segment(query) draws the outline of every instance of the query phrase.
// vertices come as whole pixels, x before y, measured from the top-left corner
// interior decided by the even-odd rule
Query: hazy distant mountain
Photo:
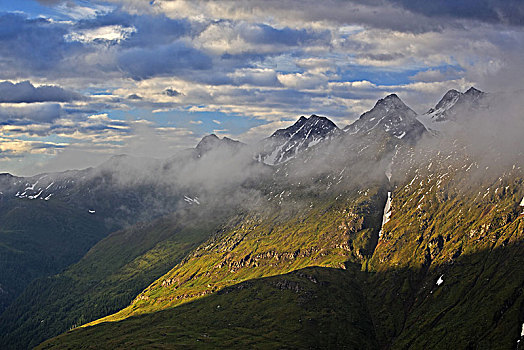
[[[448,91],[437,104],[435,107],[430,109],[418,118],[425,126],[429,130],[433,132],[440,132],[444,130],[449,122],[455,122],[460,121],[459,119],[469,118],[477,111],[488,106],[486,98],[487,94],[472,87],[463,93],[453,89]]]
[[[214,134],[210,134],[202,138],[195,148],[198,157],[200,157],[207,152],[220,148],[224,148],[233,152],[238,150],[246,145],[236,140],[233,140],[227,137],[224,137],[221,139]]]

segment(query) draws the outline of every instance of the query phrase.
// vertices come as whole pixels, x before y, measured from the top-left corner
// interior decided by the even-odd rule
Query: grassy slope
[[[358,281],[362,273],[352,265],[348,270],[321,268],[307,268],[284,275],[247,281],[224,289],[214,294],[165,311],[129,318],[122,322],[102,324],[96,327],[83,328],[51,340],[38,347],[42,349],[58,349],[63,348],[90,349],[169,348],[250,348],[257,349],[300,348],[376,349],[376,345],[373,327]],[[85,342],[86,337],[93,341]]]
[[[392,213],[372,257],[356,260],[365,263],[369,270],[353,280],[362,292],[373,324],[378,347],[400,349],[482,348],[515,348],[524,320],[524,273],[521,267],[524,254],[524,215],[519,204],[524,194],[524,177],[520,168],[493,164],[493,168],[509,170],[491,173],[459,152],[453,151],[449,159],[447,153],[424,155],[422,163],[408,160],[414,155],[407,153],[400,156],[407,160],[396,169],[397,174],[408,173],[407,179],[393,178],[396,184],[393,194]],[[290,339],[284,346],[293,347],[315,346],[322,326],[317,325],[309,331],[311,343],[301,343],[285,329],[271,331],[287,324],[283,319],[293,303],[285,299],[264,304],[265,294],[258,298],[255,291],[238,294],[230,301],[243,306],[228,317],[234,321],[243,311],[260,310],[259,318],[271,320],[278,326],[260,327],[240,317],[246,328],[228,337],[228,327],[223,322],[205,323],[207,331],[191,320],[214,319],[212,309],[203,305],[221,297],[220,292],[198,299],[205,291],[247,279],[259,277],[260,266],[284,273],[291,267],[301,268],[301,264],[323,264],[337,267],[345,259],[350,260],[358,257],[357,250],[329,249],[336,240],[357,241],[337,232],[342,228],[343,208],[323,203],[303,217],[296,216],[283,231],[264,229],[265,222],[252,221],[244,230],[240,227],[205,244],[181,264],[153,284],[116,318],[178,305],[169,310],[76,330],[43,345],[64,348],[97,339],[103,347],[114,340],[120,345],[132,341],[148,341],[135,345],[171,347],[184,341],[198,348],[205,334],[214,334],[212,346],[231,346],[230,340],[240,341],[247,333],[250,343],[236,343],[239,347],[265,343],[264,335],[271,334],[272,339]],[[315,246],[328,254],[296,260],[281,258],[294,245]],[[280,249],[278,261],[270,253],[268,261],[253,260],[254,252],[267,253],[266,242],[271,242],[271,249]],[[145,326],[157,317],[162,321],[158,326],[172,327],[168,338],[162,338],[155,323],[153,327]],[[369,339],[354,332],[352,341]],[[343,317],[344,311],[332,313],[331,318]],[[366,313],[358,313],[364,322],[370,318]],[[435,284],[441,275],[444,282],[440,285]],[[131,330],[141,327],[136,337]],[[351,288],[346,297],[354,298]],[[181,315],[185,317],[170,317],[162,315]],[[305,312],[304,304],[297,313]],[[339,270],[341,274],[352,272]],[[182,301],[194,301],[180,305]]]
[[[313,207],[296,207],[294,212],[288,212],[289,208],[284,201],[281,205],[281,209],[266,216],[247,216],[241,219],[239,223],[232,225],[202,244],[198,249],[165,275],[152,284],[134,300],[130,306],[116,314],[96,321],[117,320],[133,315],[153,312],[174,306],[217,291],[225,287],[247,280],[286,273],[309,266],[341,267],[347,261],[360,261],[373,251],[381,221],[381,213],[380,208],[385,200],[385,188],[376,187],[364,193],[352,192],[335,197],[317,198]]]
[[[74,326],[88,322],[116,311],[126,306],[134,297],[157,277],[165,273],[185,256],[212,232],[217,223],[212,221],[198,221],[193,225],[181,224],[176,216],[157,220],[147,225],[139,224],[127,229],[115,232],[97,244],[77,263],[58,275],[35,281],[0,318],[0,328],[3,332],[0,336],[0,344],[2,348],[25,348],[34,346],[46,339],[61,333]]]
[[[386,224],[369,267],[378,272],[371,280],[377,287],[372,289],[371,297],[390,301],[374,305],[372,312],[378,331],[379,343],[390,344],[395,348],[511,348],[516,345],[524,318],[524,299],[522,293],[524,285],[524,273],[520,266],[524,256],[524,221],[519,204],[524,194],[522,170],[517,166],[498,164],[494,160],[488,165],[475,162],[460,152],[425,155],[427,160],[415,167],[409,161],[401,171],[408,173],[408,179],[398,185],[393,194],[391,221]],[[389,271],[397,271],[396,278],[384,279]],[[440,286],[435,283],[441,275],[444,282]],[[489,167],[503,171],[490,172]],[[394,292],[398,298],[391,298]]]

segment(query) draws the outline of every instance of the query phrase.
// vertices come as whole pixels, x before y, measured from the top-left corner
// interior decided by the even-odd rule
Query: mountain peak
[[[216,134],[210,134],[203,137],[196,147],[198,153],[198,157],[205,153],[209,151],[218,147],[226,146],[231,147],[236,147],[241,145],[242,143],[224,136],[221,140]]]
[[[199,141],[199,142],[196,147],[197,149],[201,149],[206,147],[209,145],[214,144],[220,142],[220,138],[216,135],[214,134],[210,134],[205,136]]]
[[[397,94],[393,93],[388,95],[382,100],[400,100],[400,99]]]
[[[203,137],[199,143],[199,144],[203,142],[208,142],[217,141],[221,139],[215,134],[213,133],[208,135],[207,135]]]
[[[435,133],[441,133],[445,128],[445,122],[452,120],[456,121],[463,115],[468,115],[470,110],[480,108],[484,105],[482,99],[487,94],[473,87],[471,87],[463,93],[453,89],[448,91],[442,98],[434,108],[430,108],[424,115],[420,116],[420,120],[425,126],[429,130]]]
[[[259,159],[267,164],[273,165],[285,162],[293,158],[302,151],[322,141],[331,137],[340,130],[332,121],[325,117],[313,114],[308,118],[301,116],[294,124],[287,128],[277,130],[268,138],[264,140],[263,152],[259,155]]]
[[[362,135],[374,130],[382,130],[390,135],[400,139],[407,135],[413,135],[413,137],[417,137],[422,134],[425,130],[423,126],[416,118],[416,113],[410,108],[395,94],[391,94],[375,102],[375,106],[369,111],[361,115],[359,119],[352,124],[343,129],[350,134],[358,134]]]
[[[451,90],[448,90],[441,100],[451,99],[461,95],[461,94],[458,90],[454,89],[449,89]]]
[[[463,94],[466,95],[475,96],[479,96],[479,95],[483,94],[483,92],[477,89],[472,86]]]
[[[438,110],[441,110],[452,105],[459,99],[462,94],[458,91],[454,89],[452,89],[446,92],[446,93],[434,108],[430,109],[427,113],[431,113]]]
[[[303,130],[308,131],[311,129],[323,129],[329,131],[333,130],[338,128],[331,120],[325,117],[313,114],[308,118],[301,116],[293,125],[289,127],[284,129],[280,129],[274,132],[271,136],[271,138],[282,137],[290,137]]]
[[[383,98],[378,100],[375,105],[375,108],[379,108],[383,107],[387,109],[393,109],[391,108],[398,109],[402,109],[407,108],[409,109],[401,99],[395,94],[390,94]]]

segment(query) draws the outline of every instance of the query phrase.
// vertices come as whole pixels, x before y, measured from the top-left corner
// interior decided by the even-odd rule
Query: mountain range
[[[524,339],[524,274],[519,265],[524,259],[524,196],[523,151],[517,143],[500,138],[480,142],[478,136],[497,128],[508,133],[521,121],[519,116],[503,130],[493,115],[511,115],[504,98],[472,88],[463,93],[450,89],[430,111],[420,116],[394,94],[388,95],[344,130],[322,116],[303,117],[253,146],[208,134],[195,147],[160,161],[119,155],[94,168],[24,178],[0,174],[0,348],[12,349],[39,348],[43,349],[100,348],[332,348],[365,349],[517,348]]]

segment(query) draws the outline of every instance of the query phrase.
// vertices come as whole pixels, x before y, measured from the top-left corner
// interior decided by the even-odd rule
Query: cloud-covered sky
[[[110,155],[126,153],[142,156],[167,157],[181,149],[194,146],[204,134],[215,133],[250,143],[266,137],[278,128],[288,126],[301,115],[325,115],[342,127],[354,120],[386,94],[395,92],[418,113],[426,112],[449,89],[465,90],[472,85],[489,93],[524,89],[524,3],[518,0],[416,1],[399,0],[249,1],[108,0],[104,1],[58,0],[0,1],[0,171],[24,175],[95,165]]]

